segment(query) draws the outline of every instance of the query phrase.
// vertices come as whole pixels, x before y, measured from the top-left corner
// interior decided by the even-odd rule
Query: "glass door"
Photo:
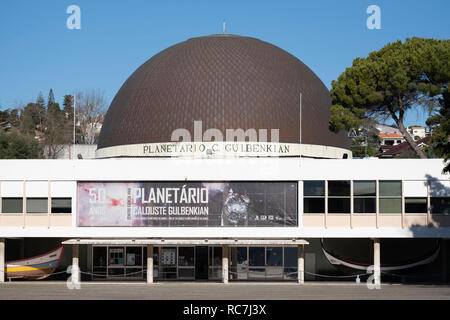
[[[143,278],[143,270],[142,247],[126,247],[126,263],[125,274],[127,278],[136,278],[140,279]]]
[[[195,248],[195,280],[208,280],[208,270],[209,272],[208,263],[208,247],[206,246],[198,246],[196,247]]]
[[[159,275],[160,279],[165,280],[172,280],[177,278],[177,247],[161,247],[161,254],[159,264],[160,270]]]
[[[106,279],[107,273],[107,247],[95,247],[94,245],[92,255],[92,274],[93,272],[92,278],[95,279],[99,279],[103,280]]]
[[[195,248],[193,247],[178,247],[178,279],[183,280],[194,280],[195,272],[195,263],[194,265],[195,258],[194,254]]]
[[[208,264],[209,270],[209,280],[221,280],[222,276],[222,247],[209,247],[209,260]]]
[[[108,247],[108,255],[109,259],[108,264],[108,278],[115,278],[119,277],[120,278],[124,277],[125,273],[124,254],[125,250],[124,247]]]

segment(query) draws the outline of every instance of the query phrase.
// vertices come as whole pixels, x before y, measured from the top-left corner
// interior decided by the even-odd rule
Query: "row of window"
[[[304,181],[304,213],[324,213],[326,200],[328,207],[328,213],[350,213],[351,195],[351,190],[350,181],[328,181],[328,198],[325,197],[325,181]],[[379,213],[402,213],[402,181],[378,181],[378,203]],[[377,198],[376,181],[353,181],[353,213],[376,213]],[[405,213],[427,213],[427,197],[405,197]],[[431,214],[450,214],[450,197],[430,197]]]
[[[26,198],[26,213],[47,214],[48,210],[48,198]],[[2,198],[2,213],[7,214],[23,214],[23,198]],[[51,213],[72,213],[72,198],[51,198]]]

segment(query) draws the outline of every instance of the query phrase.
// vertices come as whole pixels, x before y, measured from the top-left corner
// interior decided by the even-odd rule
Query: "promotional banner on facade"
[[[78,182],[78,205],[77,226],[119,226],[186,227],[190,226],[205,227],[236,226],[241,227],[271,227],[297,226],[298,197],[297,182],[157,182]]]

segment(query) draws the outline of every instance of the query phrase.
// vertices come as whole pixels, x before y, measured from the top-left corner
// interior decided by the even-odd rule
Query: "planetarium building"
[[[294,56],[271,44],[254,38],[231,35],[213,35],[189,39],[165,49],[148,60],[127,79],[114,98],[106,114],[94,160],[0,160],[0,282],[9,279],[65,279],[70,275],[73,282],[97,280],[152,281],[178,280],[207,281],[278,281],[349,280],[373,275],[374,281],[433,282],[448,282],[448,239],[450,235],[450,179],[441,173],[442,160],[390,159],[353,159],[346,132],[334,133],[329,130],[331,98],[328,89],[310,69]]]

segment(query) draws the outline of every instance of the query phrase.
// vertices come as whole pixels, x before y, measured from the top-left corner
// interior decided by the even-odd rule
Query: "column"
[[[298,283],[300,284],[304,284],[304,245],[298,245]]]
[[[228,275],[229,277],[228,267],[229,261],[228,263],[229,250],[229,246],[227,245],[223,245],[222,248],[222,282],[225,284],[229,283],[228,282]]]
[[[77,244],[73,244],[72,247],[72,264],[71,275],[72,283],[77,284],[81,283],[80,282],[79,263],[79,245]]]
[[[4,238],[0,238],[0,283],[1,283],[5,282],[5,275],[6,271],[5,260],[5,240]]]
[[[380,240],[379,238],[375,238],[374,240],[373,238],[374,248],[374,284],[376,285],[380,285],[381,283],[381,277],[380,258]]]
[[[442,279],[444,283],[447,283],[448,281],[448,261],[447,246],[447,242],[448,240],[444,238],[445,239],[441,239],[441,252],[443,261],[442,270],[443,274],[443,278]]]
[[[151,244],[148,244],[147,247],[147,283],[149,284],[153,283],[153,247],[155,247]]]

